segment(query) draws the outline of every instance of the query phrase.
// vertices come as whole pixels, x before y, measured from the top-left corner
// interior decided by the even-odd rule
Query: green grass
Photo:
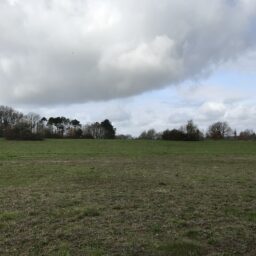
[[[98,141],[90,140],[50,140],[33,142],[11,141],[0,140],[0,160],[19,159],[68,159],[77,159],[102,156],[110,156],[114,157],[119,156],[126,156],[133,157],[150,156],[181,155],[210,155],[214,154],[229,155],[256,155],[256,145],[255,141],[212,141],[190,142],[147,141],[137,140],[132,141],[118,140],[114,141],[108,140],[102,140]]]
[[[230,141],[178,142],[154,141],[141,141],[48,140],[40,142],[19,142],[0,140],[0,255],[96,255],[143,255],[147,256],[186,255],[256,255],[256,142]]]
[[[13,220],[15,220],[16,219],[18,214],[16,213],[18,212],[1,212],[0,215],[0,221],[3,222],[7,222]]]

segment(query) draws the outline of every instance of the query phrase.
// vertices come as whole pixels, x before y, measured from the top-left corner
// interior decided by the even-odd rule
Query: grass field
[[[204,255],[256,255],[256,142],[224,141],[186,142],[140,141],[50,140],[39,142],[17,142],[0,140],[0,255],[57,255],[61,256],[76,255],[132,255],[136,256],[167,255],[189,256]]]

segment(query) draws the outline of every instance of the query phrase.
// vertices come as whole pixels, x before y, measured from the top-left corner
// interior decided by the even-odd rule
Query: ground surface
[[[41,142],[13,142],[0,140],[0,255],[76,255],[147,255],[256,255],[256,142],[237,142],[233,141],[213,142],[175,142],[153,141],[104,141],[82,140],[48,140]]]

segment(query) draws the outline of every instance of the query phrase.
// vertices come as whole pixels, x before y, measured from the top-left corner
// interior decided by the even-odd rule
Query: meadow
[[[256,141],[214,141],[184,142],[125,140],[50,140],[30,142],[0,140],[0,255],[54,255],[58,256],[83,255],[95,256],[106,255],[162,256],[171,255],[185,256],[210,255],[256,255]]]

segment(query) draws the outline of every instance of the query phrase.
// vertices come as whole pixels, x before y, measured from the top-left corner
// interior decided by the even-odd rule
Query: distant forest
[[[256,135],[254,131],[247,129],[237,134],[236,130],[231,128],[227,122],[218,121],[210,125],[206,133],[203,133],[193,121],[194,120],[189,120],[186,124],[178,129],[174,129],[157,132],[153,129],[151,129],[144,131],[137,137],[133,137],[130,135],[116,135],[116,129],[108,119],[106,119],[101,122],[96,122],[89,124],[81,124],[79,120],[65,117],[54,117],[46,118],[34,113],[30,113],[26,115],[8,106],[0,106],[0,136],[10,140],[42,140],[45,138],[66,138],[89,139],[141,139],[154,140],[197,141],[207,139],[228,139],[251,140],[256,140]]]

